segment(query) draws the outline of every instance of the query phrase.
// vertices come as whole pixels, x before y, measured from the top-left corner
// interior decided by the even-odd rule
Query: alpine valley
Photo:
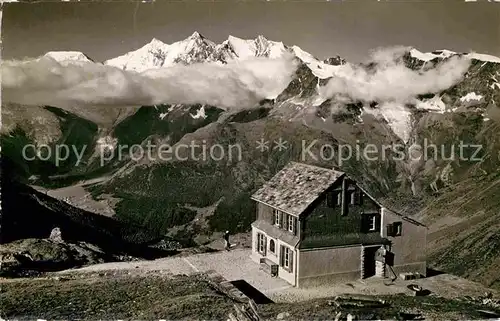
[[[126,240],[133,240],[132,233],[149,242],[172,240],[184,247],[196,247],[209,243],[223,231],[242,233],[249,231],[255,215],[255,206],[248,196],[290,161],[302,161],[328,167],[336,166],[362,183],[366,189],[393,208],[419,219],[428,226],[428,257],[433,268],[469,278],[500,290],[500,135],[500,58],[478,53],[459,53],[443,50],[425,53],[413,48],[400,48],[391,53],[391,64],[416,74],[441,73],[442,66],[453,59],[466,59],[469,65],[463,74],[446,88],[422,91],[416,80],[412,99],[403,103],[390,98],[356,94],[385,67],[380,59],[357,64],[351,63],[338,56],[321,60],[298,47],[269,40],[262,36],[248,40],[231,36],[218,45],[196,32],[186,39],[170,44],[155,39],[136,50],[103,62],[95,62],[82,52],[50,52],[45,55],[64,64],[98,63],[138,73],[180,65],[204,63],[225,64],[259,57],[278,58],[286,54],[293,55],[298,64],[294,77],[282,91],[265,99],[252,108],[226,109],[205,104],[136,106],[92,107],[29,106],[7,103],[2,104],[2,189],[16,188],[33,201],[32,212],[60,211],[62,205],[29,187],[53,189],[77,185],[91,194],[91,206],[66,198],[72,211],[113,221],[126,231]],[[241,146],[241,160],[180,157],[171,160],[117,157],[118,146],[145,145],[149,142],[166,143],[172,146],[183,144]],[[400,144],[407,153],[415,143],[423,146],[426,141],[445,148],[433,150],[430,158],[398,159],[390,156],[374,160],[352,157],[339,164],[337,156],[327,160],[310,156],[323,153],[319,146]],[[24,161],[21,152],[26,144],[48,144],[54,149],[59,144],[81,147],[86,146],[82,163],[75,167],[75,156],[56,165],[55,159]],[[27,203],[13,196],[4,200],[4,227],[11,226],[8,241],[50,234],[50,224],[40,224],[44,232],[24,228],[22,208]],[[332,81],[347,86],[354,82],[353,88],[331,96],[327,94]],[[458,158],[460,143],[482,147],[464,150],[470,161]],[[108,161],[102,166],[99,155],[103,149],[109,153]],[[261,139],[269,142],[269,148],[260,151],[256,146]],[[286,148],[275,148],[279,139],[286,140]],[[362,72],[367,83],[355,79]],[[304,161],[304,141],[309,148]]]

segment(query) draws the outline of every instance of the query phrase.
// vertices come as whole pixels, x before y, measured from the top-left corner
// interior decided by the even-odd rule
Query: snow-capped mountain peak
[[[331,63],[318,60],[312,55],[295,46],[289,47],[280,42],[270,40],[260,34],[255,39],[243,39],[230,34],[226,40],[219,44],[214,43],[196,31],[191,35],[183,40],[171,44],[167,44],[155,38],[141,48],[118,57],[105,61],[104,64],[138,72],[142,72],[149,69],[172,66],[179,63],[188,64],[201,62],[226,63],[232,60],[244,60],[256,57],[278,58],[287,53],[291,53],[308,66],[318,78],[328,78],[333,76],[337,63]],[[343,61],[338,57],[337,61]]]
[[[216,45],[211,41],[207,39],[198,32],[195,32],[185,39],[171,44],[166,44],[160,40],[154,38],[146,45],[136,50],[115,58],[105,61],[106,65],[114,66],[126,70],[130,70],[140,72],[150,69],[170,66],[178,63],[182,63],[186,64],[210,60],[209,58],[215,49]]]
[[[243,39],[230,35],[226,41],[236,55],[240,59],[246,59],[254,57],[262,57],[277,58],[282,56],[287,50],[286,46],[281,42],[271,41],[267,39],[261,35],[254,39]]]
[[[200,32],[195,31],[193,33],[189,38],[199,38],[203,39],[206,38],[199,33]]]
[[[149,43],[136,50],[117,57],[104,62],[104,64],[120,68],[122,69],[140,72],[146,69],[157,67],[161,67],[164,62],[164,56],[170,46],[155,38],[153,38]]]
[[[456,55],[462,55],[470,59],[475,59],[480,61],[489,62],[500,63],[500,58],[491,55],[474,53],[459,53],[445,49],[437,50],[430,52],[422,52],[415,48],[411,48],[409,52],[410,56],[417,59],[425,62],[433,60],[437,58],[440,59],[444,59],[449,58]]]
[[[156,38],[153,38],[149,43],[142,47],[157,48],[161,48],[167,46],[169,46],[160,40]]]
[[[59,62],[71,61],[88,62],[93,62],[93,60],[91,59],[83,53],[78,51],[49,51],[43,56],[48,57],[49,57]]]
[[[315,57],[311,54],[303,50],[299,46],[294,46],[291,48],[293,52],[300,60],[306,64],[315,76],[321,79],[326,79],[336,75],[339,70],[339,65],[346,63],[339,56],[337,60],[338,65],[334,65],[321,61]]]

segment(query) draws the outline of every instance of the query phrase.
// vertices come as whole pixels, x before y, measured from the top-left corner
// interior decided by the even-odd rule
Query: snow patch
[[[431,52],[424,53],[414,48],[413,47],[410,51],[410,55],[413,57],[422,61],[429,61],[438,58],[445,59],[443,58],[448,58],[456,54],[456,52],[444,49],[435,51],[435,53],[429,53]]]
[[[316,95],[312,101],[312,106],[316,107],[321,105],[321,104],[327,100],[323,97],[319,95],[317,95],[317,97]]]
[[[460,101],[463,102],[468,102],[472,100],[475,101],[479,101],[484,97],[481,95],[479,95],[474,92],[472,92],[460,98]]]
[[[173,104],[172,106],[171,104],[165,113],[160,113],[159,118],[162,120],[173,110],[176,108],[180,107],[182,105],[178,104]]]
[[[468,58],[483,61],[496,63],[500,63],[500,58],[498,57],[486,54],[472,53],[467,55]]]
[[[197,112],[197,113],[193,115],[193,114],[190,113],[191,117],[194,119],[196,119],[201,118],[206,119],[207,116],[206,115],[204,106],[202,106]]]
[[[436,95],[433,98],[424,100],[422,101],[418,100],[416,104],[416,108],[422,110],[432,111],[433,112],[444,113],[446,109],[446,107],[440,96]]]
[[[378,118],[381,118],[385,120],[396,136],[397,135],[405,144],[409,141],[411,130],[411,112],[402,104],[391,102],[386,102],[381,104],[377,108],[366,107],[366,105],[363,109],[363,114],[370,114]]]
[[[100,137],[97,141],[97,146],[96,146],[101,153],[103,152],[107,153],[109,152],[113,152],[117,145],[118,141],[118,139],[110,136],[103,136],[105,137]]]

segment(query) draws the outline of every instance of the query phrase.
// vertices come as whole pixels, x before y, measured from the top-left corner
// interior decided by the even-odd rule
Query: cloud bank
[[[336,98],[342,100],[364,101],[368,102],[373,101],[411,102],[418,94],[435,93],[447,89],[462,79],[470,64],[470,59],[454,56],[432,69],[425,70],[413,70],[405,66],[401,58],[408,48],[404,47],[394,47],[392,48],[380,49],[373,52],[370,59],[371,65],[367,67],[348,64],[342,66],[334,77],[324,86],[320,88],[320,94],[325,98]]]
[[[49,57],[20,61],[10,60],[1,63],[3,97],[3,101],[28,105],[48,105],[62,107],[68,106],[113,105],[124,106],[166,104],[193,104],[197,103],[208,104],[227,109],[235,109],[251,107],[263,99],[276,97],[290,82],[298,64],[291,54],[278,59],[256,58],[248,61],[234,62],[224,65],[208,63],[157,69],[139,73],[124,71],[117,68],[96,63],[87,63],[79,62],[71,63],[59,62]]]

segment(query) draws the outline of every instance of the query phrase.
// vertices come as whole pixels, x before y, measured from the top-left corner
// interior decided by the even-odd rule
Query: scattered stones
[[[334,301],[329,301],[327,304],[336,306],[338,308],[371,308],[369,309],[386,307],[388,305],[385,301],[381,300],[363,299],[359,298],[343,297],[335,297]]]
[[[494,300],[490,298],[486,298],[482,300],[482,304],[485,305],[491,306],[495,308],[500,308],[500,300]]]
[[[462,300],[472,303],[483,305],[494,308],[500,308],[500,300],[496,299],[493,299],[493,297],[492,293],[487,292],[486,294],[485,292],[485,296],[481,296],[474,298],[475,297],[466,296],[462,297]]]
[[[276,318],[278,320],[282,320],[289,317],[290,315],[290,313],[288,312],[282,312],[278,314]]]
[[[182,244],[179,242],[174,240],[164,239],[163,239],[158,242],[158,243],[151,245],[150,246],[150,247],[163,250],[177,250],[182,248]]]

